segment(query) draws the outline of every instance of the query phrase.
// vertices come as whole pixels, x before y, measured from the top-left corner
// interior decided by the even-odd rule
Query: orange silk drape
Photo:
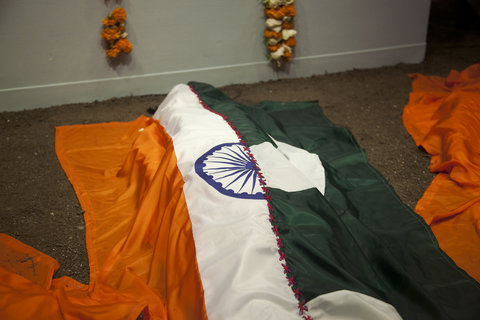
[[[413,74],[413,87],[409,102],[405,107],[403,116],[404,124],[418,146],[422,146],[431,155],[430,170],[438,174],[416,206],[416,212],[420,214],[431,227],[438,240],[440,247],[462,268],[472,277],[480,282],[480,64],[476,64],[460,72],[452,70],[446,78]]]
[[[52,280],[52,275],[59,265],[55,260],[5,235],[0,236],[0,318],[5,319],[136,319],[143,309],[147,319],[206,319],[206,314],[203,297],[203,290],[197,266],[191,225],[183,192],[183,179],[178,169],[172,141],[158,121],[142,116],[135,121],[123,123],[107,123],[91,125],[57,127],[56,146],[58,158],[74,187],[85,214],[86,238],[90,269],[90,282],[87,286],[67,277]]]

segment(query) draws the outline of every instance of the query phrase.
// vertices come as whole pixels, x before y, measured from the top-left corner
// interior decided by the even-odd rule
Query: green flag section
[[[381,300],[393,306],[404,319],[480,319],[480,285],[457,266],[440,248],[432,232],[424,220],[401,202],[389,184],[368,162],[365,152],[361,149],[348,129],[336,127],[323,115],[316,102],[299,102],[291,103],[265,102],[252,106],[238,104],[210,85],[192,82],[190,86],[206,108],[225,118],[249,148],[268,141],[276,146],[275,140],[319,156],[325,171],[325,194],[314,188],[291,192],[271,187],[263,189],[269,201],[272,229],[277,236],[280,255],[285,258],[285,271],[291,286],[300,302],[307,305],[319,296],[344,290],[356,292]]]

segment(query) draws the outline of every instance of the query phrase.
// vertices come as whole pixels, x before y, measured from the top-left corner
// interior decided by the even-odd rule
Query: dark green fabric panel
[[[359,221],[352,209],[342,212],[335,211],[324,198],[318,195],[318,191],[312,189],[300,192],[292,193],[271,189],[276,219],[284,245],[288,263],[296,276],[296,280],[306,299],[310,300],[323,293],[345,289],[363,293],[387,302],[395,306],[401,315],[407,319],[412,319],[414,315],[424,315],[422,319],[442,319],[443,309],[435,305],[436,297],[419,282],[409,269],[404,267],[398,259],[392,255],[389,245],[375,230],[371,230]]]
[[[480,285],[457,267],[439,248],[433,233],[423,220],[400,201],[391,187],[377,171],[369,165],[365,153],[356,142],[349,130],[335,126],[325,117],[315,102],[280,103],[268,101],[251,107],[238,104],[214,88],[208,85],[193,83],[192,87],[199,93],[201,99],[216,112],[226,115],[233,125],[238,129],[249,145],[269,141],[269,135],[275,139],[304,149],[319,156],[324,166],[326,175],[326,191],[324,197],[316,188],[292,193],[270,188],[275,217],[289,265],[293,271],[299,288],[308,301],[321,294],[344,289],[360,292],[375,297],[393,305],[404,319],[473,319],[480,318]]]
[[[268,136],[258,124],[254,118],[254,115],[247,112],[245,110],[250,108],[235,102],[219,90],[207,84],[195,82],[190,82],[189,85],[201,96],[201,100],[216,112],[228,116],[228,118],[231,122],[242,134],[249,145],[253,145],[261,143],[265,141],[270,141]]]
[[[480,315],[480,307],[475,303],[480,297],[480,290],[477,282],[457,267],[449,257],[440,250],[433,234],[422,218],[413,212],[400,201],[391,187],[377,171],[369,165],[365,153],[358,145],[348,129],[336,127],[328,121],[321,112],[319,107],[296,109],[296,102],[290,110],[284,107],[276,110],[270,106],[266,109],[271,119],[258,123],[266,128],[276,123],[282,123],[282,136],[287,136],[289,142],[310,152],[318,154],[324,165],[326,171],[327,181],[325,200],[333,208],[345,227],[341,236],[348,234],[356,245],[355,250],[350,246],[337,249],[337,253],[332,252],[331,256],[335,255],[338,262],[354,260],[357,266],[367,264],[372,272],[350,270],[348,263],[342,266],[349,274],[354,275],[356,280],[368,285],[376,284],[373,289],[377,297],[395,306],[402,316],[408,319],[414,318],[425,319],[470,319],[474,313]],[[298,272],[298,282],[307,297],[321,281],[310,281],[310,272]],[[301,227],[296,236],[282,235],[282,240],[287,242],[286,248],[294,253],[301,249],[288,244],[288,239],[305,246],[304,242],[295,237],[302,235]],[[315,241],[309,242],[318,248],[322,246],[322,241],[329,243],[332,238],[339,239],[337,230],[335,235],[330,235],[326,241],[321,235]],[[304,198],[298,192],[287,196],[291,203],[295,197]],[[275,205],[281,196],[272,197],[278,215],[282,210]],[[295,272],[306,268],[295,265],[293,260],[290,264]],[[321,216],[325,217],[330,211],[321,206]],[[319,197],[311,196],[309,201],[320,201]],[[369,294],[358,287],[357,291]],[[296,119],[292,122],[292,113]],[[302,200],[296,205],[301,206]],[[461,302],[457,299],[462,296]]]

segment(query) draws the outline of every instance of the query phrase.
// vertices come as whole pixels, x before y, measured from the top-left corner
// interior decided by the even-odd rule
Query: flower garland
[[[297,31],[293,29],[294,25],[294,19],[296,12],[294,4],[295,0],[264,0],[265,8],[264,12],[266,17],[264,36],[265,34],[266,43],[269,53],[269,59],[274,62],[280,67],[282,63],[290,61],[292,57],[293,49],[296,45],[296,37]]]
[[[103,26],[104,28],[100,36],[108,42],[110,47],[106,52],[107,56],[112,58],[116,58],[119,53],[122,52],[129,54],[132,49],[132,45],[127,38],[128,34],[126,32],[125,23],[127,15],[123,8],[117,8],[112,11],[112,13],[103,19]]]

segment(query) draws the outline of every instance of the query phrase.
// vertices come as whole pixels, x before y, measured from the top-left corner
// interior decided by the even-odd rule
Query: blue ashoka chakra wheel
[[[257,172],[252,161],[245,152],[242,145],[238,143],[225,143],[214,147],[197,159],[195,163],[195,172],[211,186],[221,193],[228,196],[247,199],[264,199],[263,193],[257,178]]]

